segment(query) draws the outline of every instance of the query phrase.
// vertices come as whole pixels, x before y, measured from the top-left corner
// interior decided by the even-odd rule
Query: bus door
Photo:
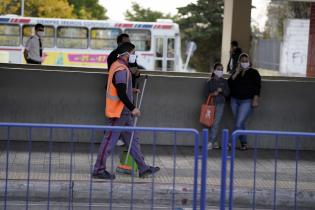
[[[154,63],[155,70],[166,71],[174,71],[175,69],[175,51],[177,44],[175,41],[175,37],[163,36],[159,36],[161,37],[155,37],[155,60],[154,58],[155,65]]]

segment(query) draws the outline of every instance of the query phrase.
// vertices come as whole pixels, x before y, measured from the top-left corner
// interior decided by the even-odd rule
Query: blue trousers
[[[108,130],[105,134],[102,142],[99,149],[97,158],[96,162],[94,166],[94,173],[100,173],[106,169],[106,161],[112,153],[120,135],[128,148],[130,144],[131,136],[132,132],[128,131],[116,131]],[[130,154],[134,159],[138,165],[140,173],[150,167],[144,162],[144,157],[140,149],[139,138],[135,132],[130,152]],[[109,118],[109,125],[114,126],[133,126],[133,119],[131,115],[121,115],[121,118]]]
[[[251,99],[247,99],[243,100],[237,99],[232,97],[231,100],[231,107],[234,117],[234,129],[237,130],[245,130],[245,125],[247,120],[252,112],[253,108],[252,107],[252,101]],[[243,144],[247,144],[247,141],[246,136],[241,135],[239,138],[242,145]]]
[[[213,124],[211,128],[210,129],[210,142],[213,143],[216,141],[218,129],[223,116],[224,108],[224,103],[220,104],[216,104],[215,115],[215,119]]]

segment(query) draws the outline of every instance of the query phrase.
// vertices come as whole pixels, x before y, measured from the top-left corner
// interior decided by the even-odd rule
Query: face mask
[[[241,63],[241,67],[242,69],[246,69],[250,67],[250,63],[248,62],[246,63]]]
[[[218,70],[214,70],[214,74],[218,77],[220,78],[223,77],[223,71]]]
[[[41,37],[44,36],[44,32],[43,31],[39,31],[38,30],[37,35]]]
[[[129,58],[128,62],[131,63],[135,63],[136,61],[137,55],[133,54],[129,54]]]

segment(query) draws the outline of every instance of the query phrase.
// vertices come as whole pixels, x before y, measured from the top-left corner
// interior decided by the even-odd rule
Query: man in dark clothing
[[[116,49],[112,51],[109,55],[107,59],[108,69],[109,70],[112,64],[116,61],[118,56],[117,49],[116,47]],[[129,35],[127,34],[120,34],[117,38],[117,44],[118,46],[122,44],[122,43],[129,42],[130,42]]]
[[[228,73],[233,74],[236,70],[237,65],[238,63],[239,57],[242,53],[242,49],[239,46],[237,41],[233,41],[231,42],[230,57],[229,62],[227,68],[227,72],[230,72]]]

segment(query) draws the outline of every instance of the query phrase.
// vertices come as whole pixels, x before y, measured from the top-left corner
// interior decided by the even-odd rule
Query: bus
[[[45,25],[45,31],[42,39],[44,50],[42,63],[46,65],[73,66],[107,68],[107,57],[111,51],[117,47],[116,38],[120,33],[127,33],[130,37],[132,43],[136,46],[137,62],[144,69],[149,70],[172,71],[183,71],[181,53],[179,25],[169,20],[157,20],[157,22],[137,22],[123,21],[101,20],[86,20],[25,17],[7,15],[5,16],[0,16],[0,55],[3,61],[6,56],[6,62],[11,63],[25,63],[23,55],[24,47],[26,42],[34,33],[34,26],[38,23]]]

